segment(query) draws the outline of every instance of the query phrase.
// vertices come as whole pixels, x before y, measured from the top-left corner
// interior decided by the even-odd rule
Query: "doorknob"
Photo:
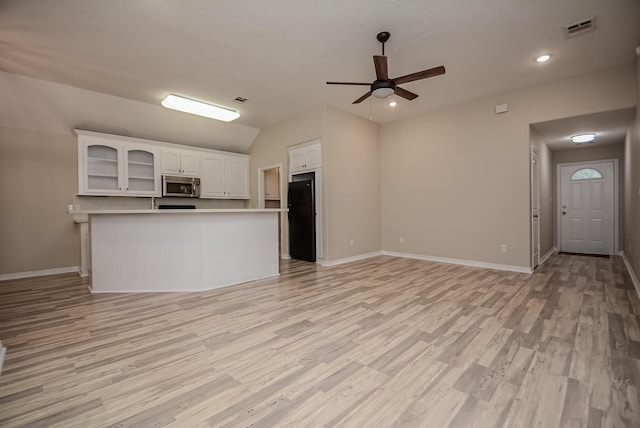
[[[564,209],[562,212],[562,215],[566,215],[567,213],[566,209],[565,211]]]

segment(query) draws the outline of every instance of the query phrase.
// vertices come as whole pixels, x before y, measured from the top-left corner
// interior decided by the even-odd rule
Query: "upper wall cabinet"
[[[249,199],[249,157],[241,155],[225,155],[218,153],[208,153],[202,155],[201,197],[206,198],[235,199]]]
[[[164,175],[169,175],[197,177],[200,177],[201,156],[200,152],[186,150],[162,148],[162,160],[161,173]]]
[[[161,196],[161,174],[178,176],[197,177],[201,179],[201,198],[236,199],[249,199],[249,156],[240,154],[204,149],[190,149],[186,146],[81,130],[75,130],[78,137],[78,151],[79,195],[128,196]]]
[[[79,195],[148,196],[160,196],[160,177],[158,163],[158,151],[146,146],[93,135],[89,135],[78,133],[78,171]]]
[[[294,173],[307,171],[319,168],[321,167],[321,144],[319,141],[313,143],[297,146],[289,149],[289,157],[290,173]]]

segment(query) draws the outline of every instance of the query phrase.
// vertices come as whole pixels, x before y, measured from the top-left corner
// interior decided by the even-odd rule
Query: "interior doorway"
[[[617,160],[604,160],[600,161],[581,162],[557,165],[558,199],[557,224],[559,250],[565,252],[592,254],[612,255],[617,247]]]
[[[259,168],[258,173],[259,188],[258,197],[258,208],[267,209],[278,209],[282,207],[282,165],[278,164],[265,167]],[[282,213],[278,213],[278,233],[279,255],[281,255],[282,229]]]
[[[532,256],[531,265],[532,270],[538,266],[540,261],[540,179],[540,168],[537,150],[532,145],[531,150],[531,248],[531,252]]]

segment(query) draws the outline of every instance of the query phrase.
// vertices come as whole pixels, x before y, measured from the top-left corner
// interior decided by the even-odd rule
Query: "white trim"
[[[0,281],[9,280],[19,279],[52,275],[67,273],[79,273],[80,266],[72,266],[70,267],[57,268],[34,271],[20,272],[8,274],[0,274]]]
[[[333,260],[324,261],[324,260],[317,262],[321,265],[325,267],[329,267],[352,262],[366,259],[378,256],[383,255],[382,250],[377,252],[367,253],[345,258]]]
[[[526,273],[532,273],[531,267],[497,264],[478,261],[446,258],[424,255],[404,253],[386,251],[382,250],[382,255],[416,259],[436,262],[468,266],[499,270]]]
[[[531,266],[532,269],[542,264],[540,252],[540,223],[541,219],[540,214],[540,173],[538,152],[535,146],[532,145],[530,155],[530,232]],[[533,193],[534,185],[537,185],[537,199],[535,208],[538,221],[537,222],[537,250],[534,246],[534,223],[533,219],[534,209]],[[534,168],[537,168],[537,183],[534,183],[533,176],[534,178]],[[537,254],[538,260],[534,260],[534,254]],[[534,167],[534,154],[536,158]]]
[[[0,342],[0,373],[1,375],[4,360],[7,348],[2,346]]]
[[[553,254],[558,252],[558,250],[556,247],[552,247],[540,260],[539,262],[539,266],[540,266],[546,262]]]
[[[289,179],[287,185],[292,182],[293,176],[310,173],[314,173],[315,192],[316,228],[316,261],[324,259],[325,255],[323,250],[324,246],[323,239],[323,221],[324,211],[323,206],[324,200],[322,190],[323,186],[322,179],[322,167],[317,167],[319,168],[291,173],[289,173]],[[289,240],[288,217],[287,218],[287,227],[286,238],[288,244]]]
[[[289,254],[281,254],[281,259],[286,260],[290,260],[291,258]]]
[[[264,171],[272,169],[279,168],[279,187],[280,201],[282,201],[283,189],[283,164],[281,163],[271,165],[258,168],[258,208],[264,209],[265,205],[265,190]]]
[[[279,181],[280,209],[282,209],[283,201],[284,201],[283,196],[284,189],[283,188],[283,164],[281,163],[271,165],[258,168],[258,209],[265,209],[265,184],[264,175],[265,171],[270,169],[279,168]],[[280,219],[279,248],[282,248],[285,237],[285,222],[288,227],[288,218],[281,214]]]
[[[612,162],[614,171],[613,174],[613,195],[614,201],[613,214],[614,230],[612,255],[617,253],[619,248],[619,226],[618,222],[619,218],[619,205],[618,188],[619,176],[618,159],[605,159],[601,160],[576,162],[558,163],[556,167],[556,247],[560,250],[562,241],[561,228],[561,203],[560,203],[562,195],[561,182],[561,166],[567,166],[586,165]]]
[[[620,251],[619,254],[622,258],[630,276],[638,297],[640,297],[640,282],[638,278],[633,270],[631,265],[629,261],[623,251]]]

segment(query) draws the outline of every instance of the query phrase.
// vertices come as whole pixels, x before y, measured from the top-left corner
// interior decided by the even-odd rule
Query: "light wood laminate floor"
[[[640,302],[620,259],[557,254],[533,275],[497,271],[383,256],[331,268],[295,261],[283,262],[280,277],[202,293],[91,295],[75,274],[0,282],[0,341],[9,348],[0,382],[0,426],[59,427],[131,426],[229,427],[402,427],[640,427]]]

